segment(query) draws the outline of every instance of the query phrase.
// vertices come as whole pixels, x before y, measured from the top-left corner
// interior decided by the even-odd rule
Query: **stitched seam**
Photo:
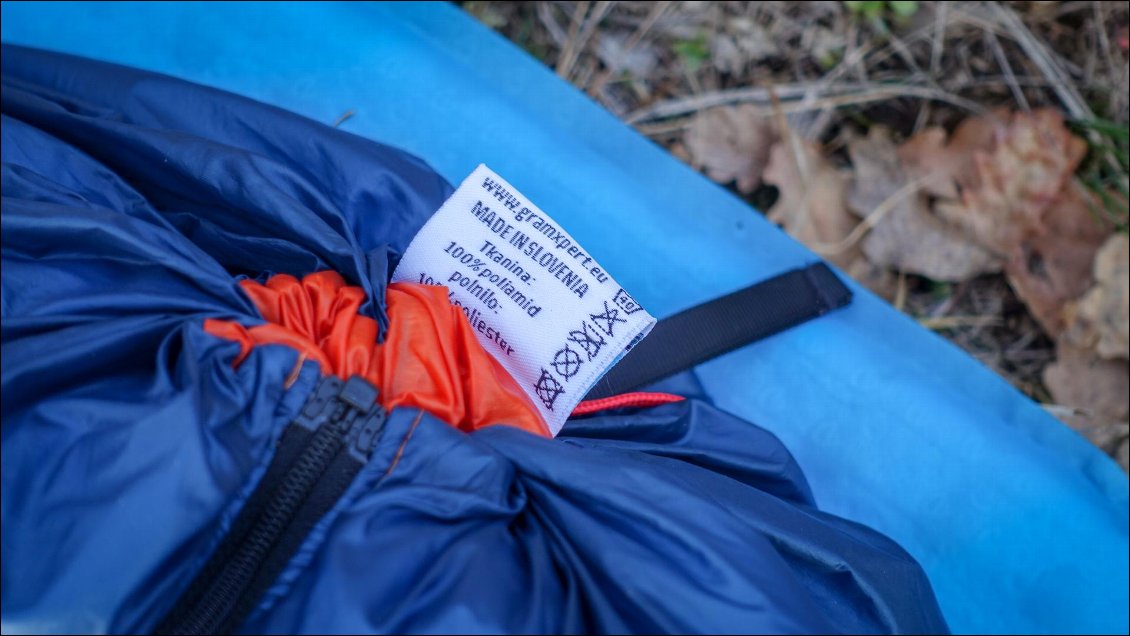
[[[402,440],[390,465],[378,484],[386,479],[393,471],[399,463],[406,447],[418,425],[422,418],[423,412],[424,411],[420,410],[409,429]]]

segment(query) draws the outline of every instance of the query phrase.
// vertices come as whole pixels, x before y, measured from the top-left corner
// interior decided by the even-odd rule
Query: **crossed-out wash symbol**
[[[603,312],[589,315],[595,327],[587,321],[582,322],[580,329],[570,331],[567,340],[577,345],[585,354],[588,361],[593,361],[607,341],[598,329],[604,332],[609,337],[615,337],[615,326],[619,323],[626,324],[628,320],[620,317],[621,309],[617,307],[610,307],[608,301],[603,301]],[[584,362],[579,353],[567,344],[555,353],[551,365],[558,376],[567,381],[579,373]],[[534,383],[535,393],[549,411],[553,411],[556,400],[565,390],[560,381],[546,369],[542,367],[538,380]]]

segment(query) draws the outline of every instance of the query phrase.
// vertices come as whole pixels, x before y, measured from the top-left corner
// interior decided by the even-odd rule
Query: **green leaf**
[[[706,38],[705,34],[700,34],[693,39],[689,40],[684,40],[677,42],[673,45],[673,49],[680,58],[689,72],[693,73],[697,71],[705,61],[709,59],[710,52],[707,46]]]
[[[859,1],[845,0],[844,5],[849,11],[867,18],[872,18],[876,17],[883,11],[884,4],[883,0],[865,0]]]
[[[930,293],[932,297],[939,300],[951,296],[953,292],[953,284],[946,282],[930,281]]]
[[[1080,125],[1108,135],[1116,139],[1126,140],[1130,140],[1130,128],[1112,121],[1101,119],[1095,119],[1091,120],[1075,120]]]
[[[920,4],[916,1],[910,0],[912,1],[891,1],[887,3],[891,11],[897,16],[903,18],[908,18],[917,13]]]

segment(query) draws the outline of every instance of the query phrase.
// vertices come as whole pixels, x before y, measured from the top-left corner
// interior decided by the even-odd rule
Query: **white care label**
[[[615,362],[653,327],[655,321],[563,228],[485,165],[480,165],[459,187],[414,238],[393,275],[393,280],[447,286],[451,302],[465,313],[480,342],[516,380],[539,410],[555,436],[569,415],[588,390]]]

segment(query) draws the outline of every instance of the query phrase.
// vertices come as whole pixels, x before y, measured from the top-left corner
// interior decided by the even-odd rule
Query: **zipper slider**
[[[385,411],[377,401],[379,390],[361,376],[352,376],[344,384],[338,396],[339,400],[354,409],[342,431],[352,454],[363,461],[367,461],[368,457],[375,445],[386,419]]]
[[[352,450],[355,456],[359,455],[367,458],[374,448],[385,423],[386,416],[384,410],[378,405],[373,413],[364,419],[352,444]]]
[[[377,388],[361,376],[354,375],[349,378],[340,389],[338,393],[338,399],[360,412],[368,412],[376,402],[379,392]]]
[[[364,378],[354,375],[344,382],[333,375],[323,378],[294,421],[312,433],[323,426],[331,427],[336,436],[347,445],[352,455],[363,462],[368,461],[368,456],[374,447],[386,420],[386,413],[377,400],[380,391]]]
[[[336,408],[336,396],[342,391],[343,383],[335,377],[327,376],[320,381],[313,394],[309,396],[301,411],[295,421],[311,431],[316,430],[318,426],[330,418]]]

